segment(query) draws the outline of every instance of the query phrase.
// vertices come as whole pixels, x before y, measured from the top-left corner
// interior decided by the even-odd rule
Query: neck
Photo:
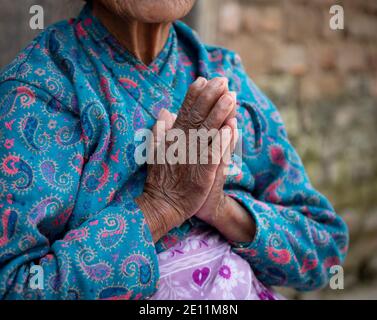
[[[104,25],[108,30],[119,42],[122,46],[134,55],[137,59],[141,60],[144,64],[149,65],[157,56],[163,48],[168,38],[171,23],[147,23],[134,20],[127,17],[121,17],[112,13],[101,4],[99,0],[93,3],[93,13]]]

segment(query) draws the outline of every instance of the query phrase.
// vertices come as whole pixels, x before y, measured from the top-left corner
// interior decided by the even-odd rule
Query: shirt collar
[[[116,53],[118,59],[135,66],[138,70],[151,71],[158,73],[162,72],[169,65],[171,66],[176,64],[176,55],[173,53],[177,51],[177,36],[173,26],[173,24],[170,29],[168,38],[163,48],[151,64],[147,66],[130,52],[122,46],[119,42],[107,29],[98,18],[93,15],[92,10],[92,5],[88,2],[80,13],[76,22],[76,30],[82,37],[92,37],[94,41],[101,46],[103,50],[107,51],[112,50]]]

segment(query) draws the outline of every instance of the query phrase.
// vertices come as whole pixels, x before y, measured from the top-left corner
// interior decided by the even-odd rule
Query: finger
[[[233,141],[238,138],[234,136],[234,131],[232,131],[231,141],[229,144],[225,143],[224,146],[226,149],[222,156],[220,164],[217,170],[215,179],[217,179],[223,181],[222,183],[225,183],[226,177],[229,173],[229,169],[232,163],[232,154],[234,147],[236,143]]]
[[[225,174],[225,169],[226,169],[231,165],[232,161],[232,154],[235,149],[238,139],[238,128],[237,119],[235,118],[231,118],[233,119],[228,120],[226,124],[230,129],[230,143],[228,143],[228,140],[224,140],[224,138],[221,142],[222,144],[222,148],[225,148],[225,151],[223,152],[220,164],[223,168],[224,172],[223,174]]]
[[[163,108],[159,113],[157,121],[152,130],[153,132],[154,142],[158,144],[164,137],[167,130],[166,128],[171,124],[172,116],[170,112],[166,109]]]
[[[229,94],[231,94],[233,98],[235,105],[234,103],[234,107],[231,112],[228,116],[225,122],[230,119],[236,117],[237,101],[237,95],[235,91],[229,91]]]
[[[214,184],[215,187],[222,190],[224,187],[224,186],[226,179],[226,172],[227,166],[224,161],[221,161],[221,162],[216,172],[216,174]]]
[[[231,147],[231,152],[234,152],[236,146],[239,138],[238,123],[237,117],[236,119],[235,117],[230,119],[226,122],[227,125],[231,127],[232,133],[232,140],[230,145]]]
[[[203,127],[208,130],[213,129],[220,129],[228,117],[235,107],[235,102],[234,97],[231,93],[227,93],[222,95],[210,112],[208,116],[203,123]]]
[[[177,117],[177,115],[172,113],[168,111],[169,112],[169,116],[168,116],[166,121],[165,132],[166,132],[172,129],[174,125],[175,121]]]
[[[184,105],[186,107],[190,110],[191,108],[195,103],[197,99],[202,92],[203,90],[206,86],[208,82],[207,79],[206,79],[202,77],[198,77],[190,86],[186,95]]]
[[[231,141],[228,145],[227,145],[225,150],[221,159],[220,165],[222,165],[224,170],[231,164],[232,145],[233,141],[233,136],[232,134]]]
[[[219,130],[209,146],[205,148],[204,153],[201,154],[200,163],[204,160],[204,156],[208,157],[208,165],[219,165],[227,149],[231,142],[231,135],[232,137],[231,129],[227,124]]]
[[[190,86],[188,90],[185,98],[177,118],[177,124],[176,122],[177,127],[181,127],[184,125],[188,118],[191,110],[197,99],[202,92],[206,86],[208,82],[205,78],[201,77],[198,77]]]
[[[228,80],[225,78],[214,78],[208,82],[204,89],[198,97],[196,101],[190,111],[188,121],[192,127],[199,127],[202,122],[206,119],[211,110],[215,104],[219,99],[228,89]]]
[[[222,158],[221,159],[219,166],[216,172],[215,181],[216,185],[217,184],[222,190],[226,179],[227,171],[227,170],[230,164],[231,156],[231,142],[226,148]]]

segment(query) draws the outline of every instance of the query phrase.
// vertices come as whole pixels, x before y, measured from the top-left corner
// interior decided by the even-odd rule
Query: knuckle
[[[212,135],[217,133],[217,131],[219,128],[221,120],[218,120],[217,117],[212,116],[208,116],[203,122],[201,126],[209,132],[207,133]]]
[[[194,94],[198,92],[198,87],[193,83],[189,86],[188,93],[191,94],[189,93]]]
[[[211,102],[214,94],[213,91],[214,90],[209,89],[205,91],[201,96],[201,103],[207,104]]]
[[[175,124],[175,127],[182,130],[186,131],[187,127],[188,127],[187,122],[188,121],[181,118],[178,118]]]
[[[218,83],[220,81],[221,81],[225,78],[221,77],[216,77],[214,78],[209,81],[209,85],[211,86],[215,86],[217,82]]]
[[[198,95],[199,94],[199,90],[198,87],[192,84],[189,87],[188,91],[187,92],[186,99],[195,100],[195,99]]]
[[[192,127],[196,128],[200,126],[202,122],[202,118],[198,112],[194,110],[191,111],[188,121],[188,125],[189,123],[190,127]]]
[[[189,117],[190,109],[187,105],[186,103],[183,103],[181,110],[180,110],[178,115],[176,119],[173,127],[177,127],[178,128],[182,127]]]
[[[201,128],[207,131],[210,131],[212,127],[212,123],[210,119],[208,119],[204,121],[203,122],[201,125]]]
[[[188,93],[185,98],[184,103],[185,107],[188,108],[192,106],[194,104],[195,100],[194,96],[192,94]]]

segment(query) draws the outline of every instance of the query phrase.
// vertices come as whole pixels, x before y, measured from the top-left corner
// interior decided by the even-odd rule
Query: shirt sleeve
[[[16,81],[8,81],[0,84],[0,284],[0,299],[133,299],[144,298],[154,293],[159,274],[157,258],[151,234],[141,211],[133,200],[122,192],[117,193],[99,212],[80,212],[86,219],[74,227],[70,227],[70,220],[75,209],[75,201],[79,190],[81,173],[84,165],[84,147],[78,115],[41,89]]]
[[[234,251],[248,261],[259,279],[267,285],[294,287],[299,290],[313,290],[328,284],[331,266],[342,264],[348,249],[348,228],[340,216],[336,214],[330,202],[314,188],[310,182],[300,158],[288,139],[286,131],[278,111],[273,104],[256,86],[247,76],[237,55],[234,56],[233,61],[234,69],[230,86],[238,92],[239,107],[238,112],[242,141],[242,154],[239,158],[241,174],[231,178],[226,187],[226,192],[245,207],[252,216],[256,224],[256,234],[252,243],[232,243]]]

